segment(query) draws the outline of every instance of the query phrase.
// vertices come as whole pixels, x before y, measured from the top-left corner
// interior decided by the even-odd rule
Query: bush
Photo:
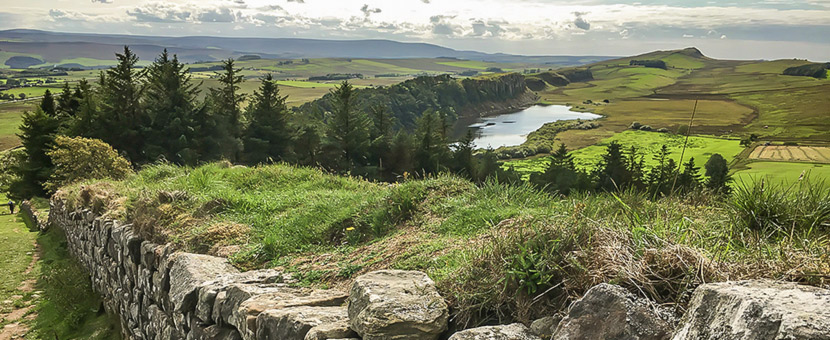
[[[54,147],[47,153],[51,158],[55,168],[50,180],[46,184],[47,189],[56,190],[65,185],[81,181],[93,179],[122,179],[132,172],[130,163],[122,157],[109,145],[100,140],[80,137],[72,138],[64,136],[57,136]]]

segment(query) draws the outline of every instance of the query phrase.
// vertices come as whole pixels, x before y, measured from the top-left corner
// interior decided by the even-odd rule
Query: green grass
[[[0,272],[4,273],[0,277],[0,313],[9,313],[15,305],[20,306],[29,305],[35,303],[31,292],[25,293],[19,290],[23,281],[37,278],[37,271],[25,273],[31,262],[35,250],[35,241],[38,234],[29,230],[24,222],[23,215],[10,215],[7,207],[3,206],[0,212]],[[9,200],[4,195],[0,195],[0,202],[5,203]],[[0,327],[5,326],[4,322],[0,321]]]
[[[121,340],[120,325],[116,315],[109,315],[103,310],[100,296],[91,289],[89,275],[66,249],[66,239],[61,230],[53,229],[38,236],[37,241],[42,250],[39,268],[40,276],[36,286],[44,295],[37,307],[37,316],[32,325],[32,335],[40,339],[53,338],[64,339]]]
[[[789,162],[763,161],[757,161],[746,164],[746,169],[742,169],[736,172],[733,176],[737,181],[757,181],[761,179],[766,179],[766,181],[790,184],[797,182],[803,174],[808,175],[813,178],[830,178],[830,164],[803,163]]]
[[[12,148],[20,144],[19,138],[15,135],[19,132],[19,126],[21,123],[21,116],[23,111],[33,109],[35,104],[34,102],[30,101],[28,102],[0,103],[0,151]]]
[[[276,81],[277,85],[285,86],[301,88],[314,88],[318,87],[325,88],[333,88],[339,85],[336,83],[321,83],[310,81],[288,80],[281,81]]]
[[[604,139],[598,144],[583,148],[572,152],[575,163],[578,167],[587,170],[593,169],[606,151],[606,146],[613,141],[620,143],[626,151],[631,146],[636,146],[639,153],[645,155],[645,163],[647,167],[651,166],[655,163],[652,157],[665,143],[671,153],[670,157],[676,161],[679,161],[684,140],[684,136],[667,133],[650,132],[629,130]],[[725,139],[709,137],[691,136],[684,155],[684,162],[694,156],[697,166],[702,166],[712,154],[719,153],[730,163],[744,148],[740,146],[738,140]],[[538,157],[536,158],[504,162],[504,166],[512,166],[518,171],[526,175],[532,172],[540,172],[545,170],[550,161],[547,157]]]

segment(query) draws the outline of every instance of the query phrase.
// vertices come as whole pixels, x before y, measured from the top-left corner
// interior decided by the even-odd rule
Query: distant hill
[[[142,59],[149,60],[163,48],[167,48],[186,61],[206,61],[247,54],[256,54],[264,58],[377,58],[381,59],[402,58],[431,58],[444,57],[482,61],[509,63],[529,63],[548,64],[554,66],[571,66],[611,59],[607,56],[527,56],[504,54],[493,54],[471,51],[462,51],[427,43],[412,43],[387,40],[329,40],[282,38],[238,38],[199,36],[171,37],[106,34],[65,33],[23,29],[0,30],[0,47],[3,51],[38,55],[50,62],[74,58],[92,58],[111,59],[112,53],[119,50],[121,45],[129,45],[135,49],[139,46],[145,49],[154,51],[152,55],[145,56],[143,51],[136,51]]]

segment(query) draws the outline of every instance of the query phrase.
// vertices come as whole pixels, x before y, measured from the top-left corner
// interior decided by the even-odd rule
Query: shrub
[[[100,140],[80,137],[71,138],[64,136],[57,136],[54,147],[47,153],[55,166],[51,179],[46,184],[47,189],[55,190],[65,185],[81,181],[93,179],[122,179],[132,172],[130,163],[122,157],[109,145]]]
[[[773,183],[768,183],[764,180],[754,181],[748,183],[742,182],[735,186],[730,207],[734,210],[739,225],[756,231],[784,233],[801,232],[807,233],[804,237],[809,238],[811,233],[824,225],[830,225],[830,188],[822,181],[813,182],[808,179],[803,179],[789,186]]]

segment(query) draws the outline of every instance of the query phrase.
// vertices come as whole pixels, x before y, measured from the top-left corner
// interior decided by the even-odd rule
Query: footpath
[[[6,340],[24,338],[36,316],[35,312],[37,303],[43,292],[36,291],[35,284],[39,273],[38,262],[39,253],[36,242],[38,231],[30,231],[24,221],[24,217],[16,211],[14,215],[10,214],[5,206],[0,206],[0,273],[4,273],[0,277],[0,340]],[[7,202],[5,197],[0,196],[0,202]]]

